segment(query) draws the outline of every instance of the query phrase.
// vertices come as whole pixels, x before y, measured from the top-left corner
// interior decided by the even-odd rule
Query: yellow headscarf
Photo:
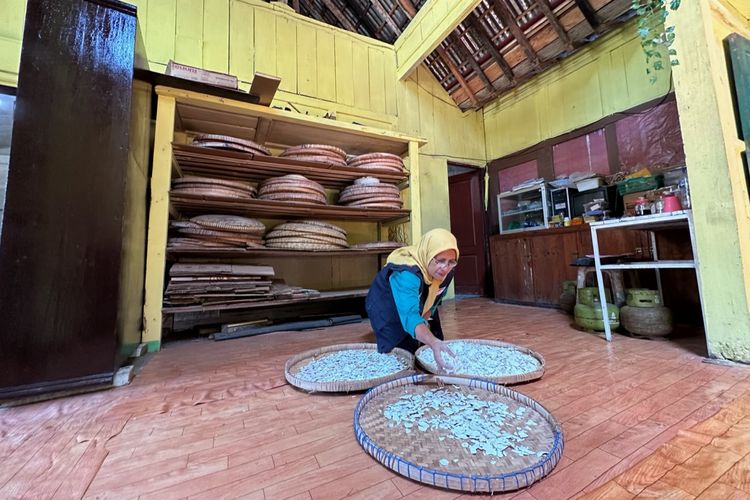
[[[429,292],[422,312],[423,316],[432,306],[438,294],[442,281],[434,280],[428,271],[428,266],[431,260],[438,254],[447,250],[454,250],[458,260],[459,252],[455,235],[444,229],[439,228],[426,232],[416,245],[404,247],[394,250],[387,259],[387,263],[399,265],[416,265],[420,270],[425,284],[429,285]]]

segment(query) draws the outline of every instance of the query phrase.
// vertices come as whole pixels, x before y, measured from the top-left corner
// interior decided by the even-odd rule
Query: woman
[[[366,309],[375,334],[379,353],[390,352],[395,346],[413,352],[423,343],[432,348],[438,365],[443,371],[451,367],[443,354],[454,355],[444,342],[437,308],[443,298],[452,279],[459,254],[455,237],[445,229],[434,229],[424,234],[417,244],[395,250],[388,257],[386,266],[377,274],[369,290],[366,301]]]

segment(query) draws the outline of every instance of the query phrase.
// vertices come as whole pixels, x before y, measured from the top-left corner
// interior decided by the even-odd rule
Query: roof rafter
[[[478,104],[477,98],[471,90],[468,84],[448,54],[443,47],[439,45],[436,49],[439,56],[450,70],[462,88],[466,91],[473,106],[477,106]]]
[[[326,7],[347,30],[357,33],[356,27],[352,24],[346,16],[335,3],[334,0],[321,0]]]
[[[370,4],[372,7],[390,28],[395,32],[396,36],[400,35],[402,32],[401,28],[395,22],[390,14],[388,13],[380,2],[380,0],[370,0]]]
[[[484,28],[481,25],[478,18],[473,15],[469,15],[466,20],[467,22],[467,28],[472,35],[479,39],[501,69],[512,86],[516,84],[515,76],[512,69],[502,55],[497,49]]]
[[[531,45],[523,32],[517,23],[513,14],[507,5],[504,0],[494,0],[493,3],[495,12],[523,49],[527,57],[536,69],[540,69],[541,65],[540,60],[538,55]]]
[[[368,35],[374,36],[375,32],[374,27],[368,22],[367,17],[367,10],[362,11],[357,1],[353,2],[349,2],[348,4],[351,9],[356,13],[358,21],[356,26],[361,26]]]
[[[496,93],[493,85],[473,56],[465,46],[461,35],[457,35],[455,30],[449,35],[448,39],[453,45],[458,53],[459,57],[467,62],[472,68],[477,75],[483,82],[488,91],[492,96]]]
[[[411,0],[399,0],[399,3],[402,7],[407,16],[412,19],[416,16],[417,12],[416,8]]]
[[[594,31],[598,31],[601,24],[601,21],[598,15],[591,5],[588,0],[574,0],[576,5],[582,13],[587,21]]]
[[[567,32],[562,25],[557,17],[554,13],[548,0],[538,0],[537,5],[544,14],[562,42],[563,42],[568,51],[572,51],[574,47],[571,39]]]

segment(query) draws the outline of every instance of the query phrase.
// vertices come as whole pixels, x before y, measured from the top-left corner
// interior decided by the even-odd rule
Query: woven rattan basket
[[[481,378],[498,384],[509,385],[521,383],[539,379],[543,376],[545,369],[545,362],[543,356],[527,348],[513,344],[493,340],[475,339],[456,339],[446,341],[449,347],[451,343],[456,342],[475,343],[516,350],[529,355],[537,360],[540,366],[537,370],[520,374],[490,377],[486,376],[479,376],[475,374],[451,373],[452,376],[474,378]],[[437,366],[429,366],[419,361],[419,366],[429,373],[437,373]],[[422,346],[415,352],[417,360],[419,360],[420,353],[430,348],[427,346]]]
[[[354,429],[356,438],[365,451],[387,468],[415,481],[438,487],[470,492],[495,493],[525,488],[549,474],[563,455],[563,433],[560,425],[550,412],[532,398],[498,384],[482,380],[431,375],[412,375],[379,385],[366,393],[357,405],[354,414]],[[408,432],[401,423],[394,425],[386,416],[387,410],[404,398],[413,398],[438,389],[489,403],[505,405],[511,414],[504,422],[488,421],[482,438],[492,439],[504,432],[517,433],[519,420],[527,422],[527,437],[521,442],[535,452],[522,457],[509,447],[501,456],[488,454],[481,448],[474,454],[444,426],[431,426],[425,430],[415,428]],[[441,418],[439,409],[426,408],[420,418]],[[534,421],[534,427],[529,427],[529,421]]]
[[[347,350],[368,350],[377,351],[377,345],[373,343],[352,343],[328,346],[303,352],[288,359],[285,365],[284,371],[287,382],[294,386],[308,391],[325,392],[349,392],[366,390],[378,385],[404,376],[413,372],[414,356],[407,351],[397,348],[393,349],[390,354],[397,357],[406,364],[407,368],[387,376],[363,380],[344,380],[332,382],[313,382],[299,378],[297,374],[303,366],[330,353]]]

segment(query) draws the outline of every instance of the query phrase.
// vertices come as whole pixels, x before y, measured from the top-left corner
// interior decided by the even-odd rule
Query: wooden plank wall
[[[347,32],[296,14],[289,8],[256,0],[131,0],[139,7],[139,19],[151,70],[163,71],[169,59],[211,70],[235,74],[240,78],[242,88],[247,89],[256,71],[279,76],[283,79],[274,104],[283,105],[292,104],[294,109],[317,115],[336,110],[337,118],[393,130],[396,112],[395,75],[395,53],[390,45]]]
[[[656,83],[651,83],[646,72],[646,63],[633,23],[628,23],[584,50],[566,59],[542,75],[508,93],[484,108],[485,131],[487,139],[487,159],[498,158],[591,123],[612,114],[662,96],[670,90],[670,71],[662,71]]]

